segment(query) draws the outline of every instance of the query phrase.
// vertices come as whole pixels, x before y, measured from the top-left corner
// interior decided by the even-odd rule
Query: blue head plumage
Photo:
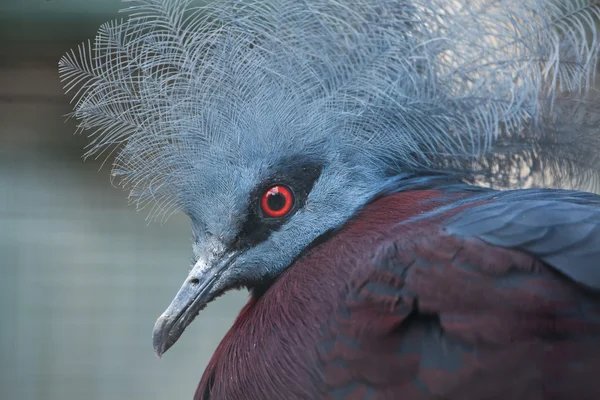
[[[165,217],[180,210],[191,218],[196,262],[180,293],[187,293],[211,270],[211,291],[204,303],[227,289],[243,286],[257,287],[274,278],[318,237],[340,226],[390,181],[406,175],[447,174],[454,179],[483,182],[503,186],[551,179],[552,183],[589,181],[600,168],[599,98],[592,85],[598,63],[598,6],[595,1],[505,0],[329,0],[227,0],[196,8],[187,0],[128,0],[127,19],[102,25],[95,40],[66,55],[60,62],[61,77],[76,100],[74,115],[82,128],[91,132],[92,142],[88,156],[116,150],[113,175],[130,189],[131,198],[140,206],[154,204],[153,215]],[[259,205],[262,194],[275,184],[290,187],[294,193],[294,208],[283,218],[267,219]],[[194,317],[191,312],[183,318],[186,325]]]

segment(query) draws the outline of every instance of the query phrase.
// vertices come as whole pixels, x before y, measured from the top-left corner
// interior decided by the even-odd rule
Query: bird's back
[[[492,246],[479,239],[449,233],[448,221],[463,211],[496,201],[492,193],[424,189],[399,192],[371,203],[334,235],[306,252],[261,295],[251,298],[213,357],[197,390],[195,399],[478,399],[598,399],[600,394],[592,373],[600,368],[600,297],[552,270],[550,266],[525,252]]]

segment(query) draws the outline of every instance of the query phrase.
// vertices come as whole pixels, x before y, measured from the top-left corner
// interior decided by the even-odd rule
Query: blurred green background
[[[151,343],[151,332],[155,320],[168,305],[188,272],[191,248],[189,223],[184,216],[177,215],[162,226],[158,223],[147,224],[147,211],[138,212],[126,202],[126,193],[110,186],[108,165],[98,172],[102,160],[82,160],[81,155],[87,141],[84,135],[74,135],[74,121],[65,121],[64,115],[70,111],[67,97],[63,96],[57,70],[58,60],[65,51],[92,37],[101,23],[119,16],[117,12],[122,6],[119,0],[0,0],[0,400],[87,400],[189,399],[213,351],[247,297],[243,292],[231,293],[209,306],[186,332],[180,341],[159,361],[154,355]]]

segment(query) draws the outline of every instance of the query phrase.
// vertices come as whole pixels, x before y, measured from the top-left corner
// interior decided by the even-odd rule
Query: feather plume
[[[352,0],[223,0],[196,8],[189,0],[127,0],[127,19],[103,24],[93,43],[86,43],[63,57],[58,65],[65,88],[75,99],[73,114],[92,137],[87,156],[105,156],[116,150],[113,174],[130,189],[132,198],[141,206],[154,201],[158,214],[187,209],[196,193],[206,184],[202,177],[216,169],[229,168],[257,156],[257,149],[276,143],[294,153],[322,151],[378,171],[410,172],[449,171],[463,178],[502,187],[534,182],[556,185],[589,184],[600,171],[600,97],[593,84],[598,68],[600,6],[598,0]]]

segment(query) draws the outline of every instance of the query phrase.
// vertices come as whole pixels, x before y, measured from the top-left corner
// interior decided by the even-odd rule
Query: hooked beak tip
[[[208,280],[202,287],[190,286],[187,283],[183,285],[180,291],[166,311],[158,318],[153,328],[152,339],[154,351],[159,358],[173,346],[198,314],[214,296],[211,290],[211,286],[212,280]]]
[[[170,348],[172,344],[169,344],[168,336],[169,336],[171,325],[169,316],[162,314],[157,320],[154,327],[152,337],[154,351],[158,358],[159,358]]]
[[[238,253],[231,253],[208,268],[203,264],[196,264],[188,277],[167,309],[157,320],[154,326],[152,337],[154,351],[159,358],[175,344],[187,327],[204,307],[218,295],[219,290],[213,286],[236,257]]]

